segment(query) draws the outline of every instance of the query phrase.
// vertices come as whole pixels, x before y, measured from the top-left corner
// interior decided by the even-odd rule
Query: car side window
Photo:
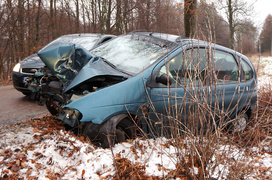
[[[239,69],[235,59],[234,58],[231,54],[224,52],[216,50],[215,50],[214,54],[214,58],[215,72],[217,84],[232,83],[237,82],[239,78]]]
[[[241,60],[241,64],[244,71],[245,77],[246,82],[248,80],[249,80],[253,78],[253,72],[252,68],[247,64],[249,63],[247,63],[243,60]]]
[[[206,77],[207,67],[206,62],[207,64],[206,58],[207,54],[205,49],[196,48],[194,49],[189,49],[179,54],[166,63],[165,65],[161,67],[160,72],[161,75],[163,73],[169,75],[172,80],[172,87],[181,86],[189,86],[187,85],[192,84],[195,86],[199,86],[203,85]]]

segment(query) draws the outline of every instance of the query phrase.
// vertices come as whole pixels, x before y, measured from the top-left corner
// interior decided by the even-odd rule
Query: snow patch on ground
[[[50,179],[50,177],[57,177],[63,179],[78,179],[82,178],[87,179],[112,178],[116,171],[114,164],[114,159],[117,155],[122,158],[126,158],[130,160],[132,164],[139,163],[145,166],[145,173],[150,176],[165,177],[171,170],[175,170],[179,156],[186,156],[185,151],[177,148],[169,144],[169,140],[165,138],[147,139],[148,140],[136,139],[136,140],[115,145],[112,150],[99,148],[89,143],[83,142],[75,138],[75,136],[61,130],[45,135],[41,135],[41,132],[35,132],[29,127],[17,133],[12,132],[1,135],[1,147],[0,166],[1,178],[6,174],[10,174],[15,171],[21,177],[26,179],[30,177],[37,177],[40,179]],[[215,147],[215,153],[211,159],[210,164],[210,173],[212,177],[222,179],[227,179],[231,167],[239,165],[245,167],[250,166],[255,168],[249,171],[246,177],[250,179],[255,179],[259,174],[261,169],[266,177],[272,176],[272,153],[264,152],[258,147],[251,148],[250,150],[240,149],[233,145],[227,145],[220,144]],[[191,169],[195,174],[199,173],[197,167]],[[253,155],[249,156],[245,151],[251,151]],[[16,170],[14,163],[19,165]]]
[[[260,61],[260,65],[263,66],[265,66],[260,70],[259,74],[260,74],[258,77],[258,84],[259,88],[263,87],[267,88],[272,89],[272,57],[261,57]]]

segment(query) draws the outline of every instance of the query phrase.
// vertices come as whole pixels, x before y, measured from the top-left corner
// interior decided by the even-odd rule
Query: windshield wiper
[[[106,63],[112,67],[112,68],[116,69],[116,66],[104,58],[102,57],[100,57],[102,61]]]

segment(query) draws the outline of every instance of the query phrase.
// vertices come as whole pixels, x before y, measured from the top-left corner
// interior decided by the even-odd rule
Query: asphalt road
[[[50,114],[47,109],[46,106],[40,106],[35,102],[15,89],[14,89],[12,85],[7,85],[9,86],[0,86],[0,126],[2,126],[14,124],[23,120],[26,120],[30,118],[36,118],[41,116],[45,114]]]

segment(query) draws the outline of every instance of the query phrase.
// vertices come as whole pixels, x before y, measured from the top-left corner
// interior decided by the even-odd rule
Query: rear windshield
[[[137,74],[139,73],[159,59],[165,54],[168,53],[175,48],[177,44],[164,40],[158,39],[153,37],[137,35],[133,34],[128,35],[120,36],[107,43],[103,44],[100,46],[92,50],[91,53],[97,56],[102,57],[114,65],[116,68],[131,74]]]

